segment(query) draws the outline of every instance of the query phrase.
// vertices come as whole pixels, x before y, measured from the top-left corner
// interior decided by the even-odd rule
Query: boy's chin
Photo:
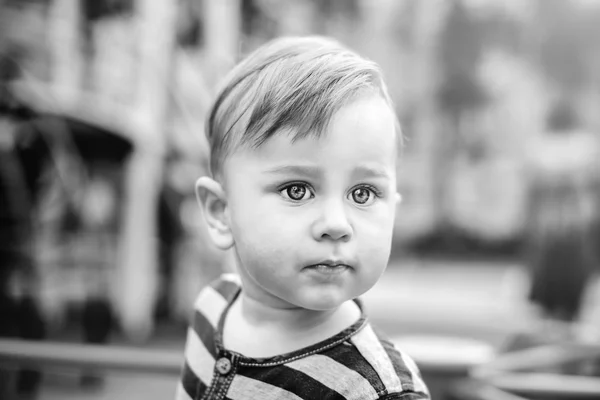
[[[317,311],[322,312],[335,310],[336,309],[346,302],[352,300],[349,298],[344,298],[326,299],[321,298],[317,299],[303,299],[300,301],[298,301],[296,305],[301,308],[312,311]]]

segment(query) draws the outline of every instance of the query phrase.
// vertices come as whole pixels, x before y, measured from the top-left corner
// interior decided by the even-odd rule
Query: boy
[[[183,370],[177,399],[429,399],[429,394],[412,360],[374,333],[357,298],[375,284],[388,264],[396,205],[396,155],[401,133],[379,67],[327,38],[280,38],[258,49],[233,69],[213,106],[206,128],[210,145],[212,177],[200,177],[195,188],[215,245],[223,249],[234,249],[237,275],[226,275],[203,290],[196,301],[193,323],[188,332]]]

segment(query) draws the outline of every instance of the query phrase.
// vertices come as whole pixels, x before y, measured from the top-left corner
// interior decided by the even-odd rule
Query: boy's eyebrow
[[[321,175],[320,169],[315,166],[291,165],[283,165],[281,166],[277,166],[266,170],[265,172],[271,174],[291,174],[307,176],[312,177],[317,177]]]
[[[315,178],[322,175],[321,169],[315,166],[301,165],[284,165],[280,166],[276,166],[265,171],[266,173],[273,174],[280,174],[284,175],[286,174],[307,176]],[[353,170],[353,174],[359,178],[369,178],[373,177],[378,178],[383,178],[390,179],[390,174],[386,169],[373,165],[359,165]]]
[[[385,168],[381,168],[377,166],[371,165],[360,165],[354,169],[354,174],[360,177],[368,177],[385,178],[390,179],[390,174]]]

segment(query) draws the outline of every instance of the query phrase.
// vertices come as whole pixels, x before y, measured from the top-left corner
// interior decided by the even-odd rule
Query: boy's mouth
[[[327,274],[332,275],[341,273],[352,267],[342,262],[340,262],[329,260],[325,260],[315,264],[313,264],[306,267],[307,269],[316,271],[323,274]]]

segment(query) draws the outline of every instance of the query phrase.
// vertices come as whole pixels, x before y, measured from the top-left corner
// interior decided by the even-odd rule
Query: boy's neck
[[[297,308],[276,308],[246,296],[242,292],[231,308],[226,320],[224,332],[224,345],[231,350],[237,351],[249,357],[268,357],[288,353],[314,344],[323,341],[349,327],[360,319],[361,311],[354,301],[348,301],[333,310],[319,311]],[[270,341],[265,341],[264,337],[269,337]],[[238,335],[244,331],[244,335]]]
[[[334,309],[326,310],[310,310],[298,307],[276,307],[265,303],[246,295],[242,292],[239,299],[238,307],[245,322],[253,326],[260,327],[276,326],[295,330],[304,330],[319,327],[329,322],[334,318],[339,317],[341,306]]]

